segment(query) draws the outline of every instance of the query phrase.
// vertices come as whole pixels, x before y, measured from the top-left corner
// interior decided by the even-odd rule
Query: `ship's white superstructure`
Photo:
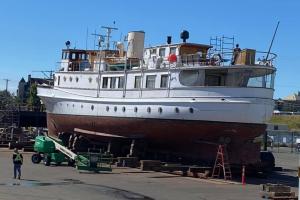
[[[47,107],[49,130],[55,134],[64,130],[64,123],[55,119],[56,116],[79,120],[77,125],[75,120],[73,126],[69,124],[67,129],[78,128],[92,129],[108,132],[110,129],[96,120],[119,119],[120,123],[115,126],[124,126],[128,123],[133,124],[135,120],[165,120],[169,123],[186,123],[194,122],[198,125],[204,122],[238,124],[250,124],[264,127],[265,122],[270,118],[273,110],[273,92],[275,68],[272,64],[273,59],[256,61],[254,56],[259,53],[252,49],[239,50],[235,54],[233,62],[224,59],[221,54],[214,54],[209,50],[212,46],[185,42],[174,44],[170,42],[167,44],[144,49],[144,31],[129,32],[127,49],[123,43],[118,43],[116,50],[105,49],[101,50],[87,50],[67,49],[63,50],[60,70],[55,73],[54,86],[39,86],[38,93]],[[121,127],[120,132],[125,135],[126,128]],[[153,122],[153,131],[157,131],[158,127]],[[239,134],[237,130],[230,129],[235,135]],[[118,134],[113,127],[112,134]],[[256,136],[261,133],[251,134]]]

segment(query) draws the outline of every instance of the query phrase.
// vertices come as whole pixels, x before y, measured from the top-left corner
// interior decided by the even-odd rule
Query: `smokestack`
[[[171,44],[172,40],[172,37],[171,36],[167,36],[167,44]]]

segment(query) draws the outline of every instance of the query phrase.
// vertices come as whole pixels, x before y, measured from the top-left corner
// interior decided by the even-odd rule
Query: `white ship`
[[[230,49],[232,60],[225,59],[229,54],[222,49],[217,48],[219,40],[215,40],[217,45],[206,45],[187,42],[189,33],[185,31],[181,33],[182,43],[172,43],[169,36],[166,44],[144,48],[144,41],[145,33],[141,31],[128,32],[127,44],[119,42],[111,50],[109,41],[97,50],[81,50],[68,48],[62,50],[62,58],[59,71],[55,72],[54,86],[38,86],[38,94],[46,106],[48,130],[51,135],[75,133],[76,139],[70,142],[80,144],[80,139],[86,138],[90,141],[106,141],[105,135],[132,138],[143,138],[146,142],[150,152],[163,154],[167,157],[177,156],[184,160],[211,161],[215,159],[216,153],[216,148],[215,144],[226,143],[231,163],[236,164],[255,164],[259,159],[260,144],[254,143],[254,138],[264,133],[266,127],[265,123],[272,116],[273,106],[274,78],[276,69],[273,65],[274,54],[270,54],[262,58],[264,53],[249,49],[236,49],[232,56],[233,47]],[[112,29],[108,28],[106,38],[110,38]],[[75,132],[76,128],[86,130],[86,132]],[[260,55],[262,59],[256,59]]]

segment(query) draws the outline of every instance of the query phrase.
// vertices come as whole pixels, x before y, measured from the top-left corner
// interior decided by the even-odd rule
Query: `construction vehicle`
[[[43,159],[45,165],[48,166],[52,163],[59,165],[63,162],[68,162],[68,165],[75,165],[79,171],[91,171],[95,172],[106,171],[112,171],[111,165],[113,159],[111,154],[103,153],[83,152],[76,154],[63,145],[62,141],[58,139],[52,138],[48,136],[37,136],[35,139],[34,150],[36,153],[32,155],[32,162],[36,164],[40,163]]]

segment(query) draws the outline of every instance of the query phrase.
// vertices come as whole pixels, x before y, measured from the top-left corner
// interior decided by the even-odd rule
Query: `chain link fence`
[[[300,131],[277,130],[268,130],[267,133],[267,150],[269,151],[281,153],[300,153]]]

